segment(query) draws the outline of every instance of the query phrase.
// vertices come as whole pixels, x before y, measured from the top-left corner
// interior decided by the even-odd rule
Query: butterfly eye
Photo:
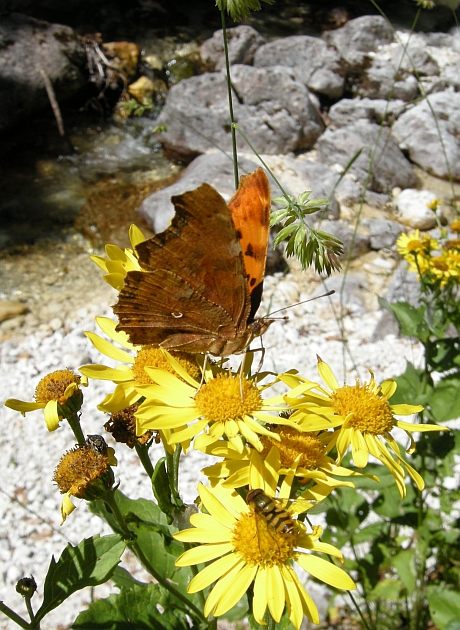
[[[171,311],[171,315],[175,318],[178,319],[183,317],[183,313],[179,312],[176,313],[172,312]]]

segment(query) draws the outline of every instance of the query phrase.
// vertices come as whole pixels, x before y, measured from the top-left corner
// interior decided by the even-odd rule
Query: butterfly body
[[[270,196],[268,180],[261,168],[252,174],[242,177],[239,188],[228,205],[215,189],[204,183],[199,188],[171,198],[177,212],[167,230],[138,245],[135,250],[142,270],[128,272],[117,303],[113,309],[120,319],[116,330],[125,331],[134,345],[154,345],[170,350],[180,350],[193,353],[207,352],[216,356],[224,356],[243,351],[255,337],[264,333],[272,321],[253,318],[261,300],[269,228]]]

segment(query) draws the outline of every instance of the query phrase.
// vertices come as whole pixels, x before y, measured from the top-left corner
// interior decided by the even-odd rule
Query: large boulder
[[[323,130],[322,120],[310,98],[308,89],[283,67],[257,68],[245,65],[233,65],[231,71],[234,113],[236,121],[258,152],[269,154],[286,153],[304,148],[310,148]],[[157,135],[168,154],[188,161],[214,147],[227,151],[231,149],[231,141],[226,78],[222,72],[205,74],[181,81],[170,90],[165,106],[156,121],[158,126],[165,125],[166,130]],[[243,147],[243,141],[239,139],[239,146]]]
[[[26,117],[51,107],[45,86],[45,82],[48,78],[53,87],[58,103],[71,98],[87,83],[87,77],[85,72],[86,56],[84,47],[76,33],[70,27],[54,24],[14,13],[3,17],[0,22],[0,127],[0,132],[18,123]]]

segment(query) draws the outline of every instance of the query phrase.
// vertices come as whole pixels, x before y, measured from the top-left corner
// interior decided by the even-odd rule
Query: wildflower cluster
[[[335,588],[350,590],[356,588],[353,579],[333,561],[344,562],[338,548],[321,540],[322,528],[294,516],[307,513],[340,487],[354,487],[353,480],[361,476],[371,455],[389,469],[403,498],[406,492],[405,477],[407,472],[420,490],[425,486],[421,475],[406,462],[391,430],[401,428],[409,438],[408,454],[415,450],[412,432],[442,430],[438,425],[406,423],[396,418],[421,412],[422,405],[389,404],[397,385],[391,378],[378,385],[372,373],[369,382],[340,385],[328,365],[318,358],[318,372],[324,384],[306,379],[295,370],[279,374],[261,372],[251,375],[252,354],[247,352],[237,372],[202,355],[166,351],[150,346],[133,346],[112,320],[100,316],[96,321],[104,336],[87,332],[87,337],[99,352],[119,365],[90,364],[80,368],[83,378],[64,370],[49,376],[37,387],[36,404],[10,400],[6,404],[23,412],[43,407],[51,431],[62,417],[74,418],[83,401],[79,384],[94,378],[112,382],[115,388],[97,407],[111,418],[103,425],[116,441],[136,449],[152,483],[159,506],[170,520],[186,508],[178,496],[179,456],[192,446],[213,459],[203,470],[209,485],[198,484],[201,512],[189,516],[188,527],[172,535],[179,542],[196,545],[176,557],[176,567],[202,566],[187,586],[188,595],[205,590],[204,617],[224,615],[249,592],[254,620],[263,625],[269,617],[278,623],[285,612],[297,630],[304,616],[318,624],[319,612],[294,569],[297,564],[315,578]],[[80,437],[78,445],[63,456],[53,478],[64,495],[62,510],[63,521],[75,509],[69,498],[104,499],[115,513],[113,465],[117,462],[101,436]],[[134,226],[130,231],[133,250],[106,246],[107,258],[94,258],[112,286],[121,291],[127,271],[139,269],[134,248],[144,237]],[[154,439],[164,445],[166,466],[161,460],[154,468],[147,454]],[[349,448],[357,470],[341,464]],[[419,252],[433,249],[429,242],[420,240]],[[68,404],[78,399],[78,408]],[[275,385],[278,393],[270,395]]]
[[[427,234],[421,235],[418,229],[408,234],[402,234],[397,241],[398,252],[408,261],[410,270],[418,274],[423,286],[446,288],[458,286],[460,278],[460,239],[457,235],[460,231],[460,221],[452,223],[451,228],[454,235],[450,237],[443,231],[442,237],[438,239],[431,237]]]

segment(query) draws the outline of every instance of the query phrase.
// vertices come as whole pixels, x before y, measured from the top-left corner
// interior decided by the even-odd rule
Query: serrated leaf
[[[45,615],[58,606],[73,593],[87,586],[94,586],[104,583],[110,578],[119,562],[127,543],[118,535],[113,535],[101,537],[98,535],[84,540],[75,547],[68,543],[57,562],[52,557],[44,584],[42,605],[36,614],[37,621],[41,620]]]
[[[107,598],[93,602],[85,612],[81,612],[72,626],[72,630],[190,630],[184,613],[174,605],[168,604],[168,598],[164,590],[156,584],[149,583],[147,588],[136,586],[128,590],[122,590],[118,595],[111,595]],[[157,607],[161,605],[161,610]]]

